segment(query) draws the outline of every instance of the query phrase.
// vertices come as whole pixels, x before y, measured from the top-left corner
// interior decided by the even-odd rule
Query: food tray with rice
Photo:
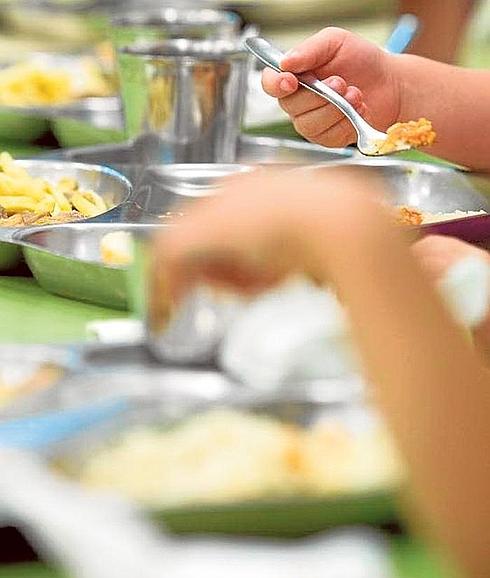
[[[277,536],[300,536],[342,524],[383,524],[396,520],[395,496],[403,484],[405,470],[379,417],[347,395],[349,387],[336,389],[342,393],[336,400],[326,382],[288,388],[277,394],[262,394],[242,389],[217,371],[148,369],[142,371],[94,372],[66,380],[56,388],[38,395],[29,404],[37,413],[49,411],[63,412],[125,400],[124,410],[91,428],[45,448],[44,454],[57,470],[88,489],[110,491],[123,495],[141,505],[150,517],[176,532],[204,532]],[[24,408],[24,419],[30,420],[28,403]]]

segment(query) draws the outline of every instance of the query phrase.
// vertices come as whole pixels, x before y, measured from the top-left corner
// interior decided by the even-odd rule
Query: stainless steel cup
[[[157,10],[130,12],[112,19],[111,26],[111,37],[116,49],[142,41],[149,41],[160,42],[171,39],[183,38],[196,40],[217,39],[226,39],[231,40],[239,34],[241,23],[240,17],[232,12],[208,9],[196,9],[169,7]]]
[[[189,293],[179,305],[175,306],[169,297],[166,285],[166,280],[155,264],[154,245],[155,233],[139,231],[134,236],[134,259],[128,273],[128,293],[130,308],[134,316],[144,323],[145,329],[146,345],[153,356],[161,362],[185,365],[204,365],[212,363],[215,359],[227,326],[239,306],[237,301],[223,296],[206,287],[197,287]]]
[[[151,164],[166,163],[229,163],[235,161],[245,103],[250,62],[249,56],[240,41],[207,40],[197,41],[178,39],[159,44],[143,44],[122,48],[118,54],[127,138],[133,142],[138,162],[143,168]]]

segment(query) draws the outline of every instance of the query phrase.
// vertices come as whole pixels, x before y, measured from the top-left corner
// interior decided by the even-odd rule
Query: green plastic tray
[[[386,492],[375,492],[367,494],[351,495],[320,498],[291,499],[278,501],[256,501],[248,503],[221,505],[211,505],[163,510],[152,514],[155,520],[165,524],[172,531],[178,533],[209,533],[279,537],[300,537],[338,526],[366,524],[380,525],[390,523],[397,519],[396,501],[393,494]]]

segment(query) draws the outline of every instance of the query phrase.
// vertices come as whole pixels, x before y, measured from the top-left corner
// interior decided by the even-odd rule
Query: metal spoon
[[[348,119],[355,129],[358,136],[357,146],[360,152],[367,156],[380,156],[379,148],[387,139],[389,135],[374,128],[357,112],[351,104],[340,95],[310,73],[295,74],[300,85],[322,97],[338,108]],[[280,64],[285,55],[263,38],[247,38],[245,44],[248,50],[265,65],[278,72],[282,72]],[[397,151],[411,148],[408,144],[405,148],[398,147]]]

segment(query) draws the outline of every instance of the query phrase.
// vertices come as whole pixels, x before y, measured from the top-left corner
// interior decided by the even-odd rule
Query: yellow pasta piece
[[[63,193],[72,193],[78,190],[78,183],[75,179],[67,177],[62,177],[58,182],[55,188]]]
[[[12,196],[0,195],[0,205],[9,215],[22,212],[29,211],[38,211],[38,205],[35,200],[30,197],[24,196]]]
[[[88,217],[92,217],[97,215],[101,213],[97,206],[88,200],[80,193],[76,193],[71,197],[71,202],[75,209],[77,209],[83,216]]]
[[[50,214],[54,211],[56,203],[54,198],[51,196],[46,196],[46,198],[41,201],[37,206],[35,210],[37,213],[41,213],[43,215]]]
[[[107,206],[105,202],[102,198],[101,196],[94,192],[89,190],[82,192],[83,196],[93,204],[97,207],[100,212],[103,212],[107,210]]]
[[[72,210],[72,206],[62,191],[55,187],[51,188],[51,193],[55,200],[57,205],[61,212],[68,212]]]

